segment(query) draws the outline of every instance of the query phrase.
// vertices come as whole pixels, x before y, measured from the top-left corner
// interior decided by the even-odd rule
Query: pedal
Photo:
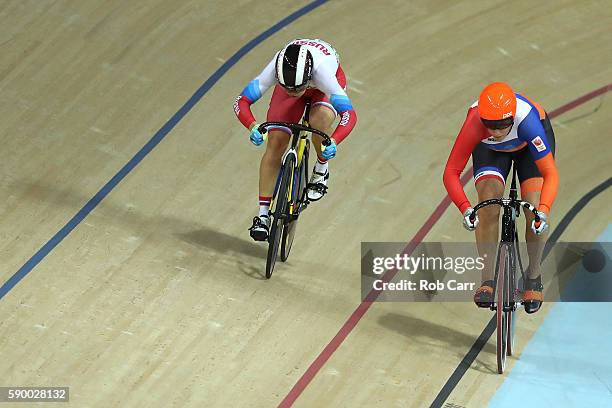
[[[321,183],[308,183],[307,186],[307,190],[312,190],[322,195],[318,198],[313,200],[314,199],[308,198],[310,202],[319,200],[327,193],[328,187],[325,185]]]

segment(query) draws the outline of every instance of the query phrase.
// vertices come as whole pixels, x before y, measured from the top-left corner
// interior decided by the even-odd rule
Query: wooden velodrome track
[[[353,314],[360,304],[360,241],[407,241],[413,238],[445,196],[441,180],[443,166],[467,110],[485,83],[503,79],[551,111],[612,82],[612,9],[607,1],[481,2],[329,1],[293,21],[235,60],[229,60],[241,47],[308,2],[107,1],[0,1],[0,248],[2,295],[0,308],[0,386],[70,385],[70,407],[237,406],[252,407],[289,406],[430,406],[492,315],[466,303],[376,303],[359,319]],[[349,78],[349,92],[358,114],[358,125],[331,164],[330,194],[303,215],[290,262],[278,265],[272,280],[261,279],[266,247],[251,242],[246,231],[257,208],[257,170],[263,149],[254,148],[232,112],[233,99],[285,41],[300,36],[326,39],[338,49]],[[609,123],[612,113],[609,95],[603,94],[554,119],[561,184],[552,222],[561,218],[579,198],[611,175]],[[445,400],[471,408],[485,405],[505,377],[496,374],[493,338]],[[565,240],[594,240],[611,218],[609,189],[588,204],[562,235]],[[425,240],[470,242],[474,237],[463,229],[454,206],[431,220]],[[518,350],[523,348],[551,306],[534,316],[520,315]],[[196,90],[227,61],[236,62],[186,111],[174,116]],[[130,161],[154,134],[165,138],[150,152]],[[253,108],[258,118],[263,119],[269,95]],[[340,330],[342,341],[325,348]],[[466,190],[475,197],[471,181]]]

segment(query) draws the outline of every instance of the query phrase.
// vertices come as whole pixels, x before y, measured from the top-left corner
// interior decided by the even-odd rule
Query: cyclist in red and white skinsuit
[[[256,102],[270,87],[275,86],[267,115],[267,121],[298,123],[303,115],[307,100],[311,102],[309,125],[328,134],[337,114],[341,120],[332,135],[332,144],[321,151],[321,138],[317,135],[313,135],[314,146],[317,154],[317,159],[310,184],[318,187],[308,189],[308,198],[312,201],[320,199],[326,190],[329,174],[327,161],[335,156],[338,144],[346,138],[354,127],[356,122],[356,115],[351,102],[346,93],[346,78],[340,65],[338,55],[329,43],[316,39],[297,39],[290,42],[274,55],[272,59],[262,72],[246,86],[234,103],[234,111],[241,123],[251,131],[250,141],[257,146],[263,144],[264,138],[257,129],[258,124],[250,109],[250,105]],[[254,218],[250,233],[251,237],[259,242],[268,238],[269,218],[268,212],[283,154],[288,146],[291,131],[285,127],[269,128],[266,149],[260,164],[259,195],[259,215]]]

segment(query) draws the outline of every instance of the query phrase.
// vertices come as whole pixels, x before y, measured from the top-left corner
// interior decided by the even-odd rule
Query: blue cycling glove
[[[258,124],[255,124],[252,129],[250,135],[250,139],[252,143],[256,146],[260,146],[264,141],[265,140],[265,136],[260,133],[258,129]]]
[[[337,146],[334,140],[332,138],[332,142],[329,146],[321,145],[321,153],[322,157],[326,160],[328,160],[336,156],[337,150]]]

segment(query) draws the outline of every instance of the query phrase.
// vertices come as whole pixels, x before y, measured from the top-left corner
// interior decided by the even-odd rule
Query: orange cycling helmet
[[[495,82],[486,86],[481,92],[478,103],[478,109],[481,119],[488,121],[499,121],[506,120],[510,118],[513,119],[516,113],[516,109],[517,103],[515,94],[510,86],[501,82]]]

